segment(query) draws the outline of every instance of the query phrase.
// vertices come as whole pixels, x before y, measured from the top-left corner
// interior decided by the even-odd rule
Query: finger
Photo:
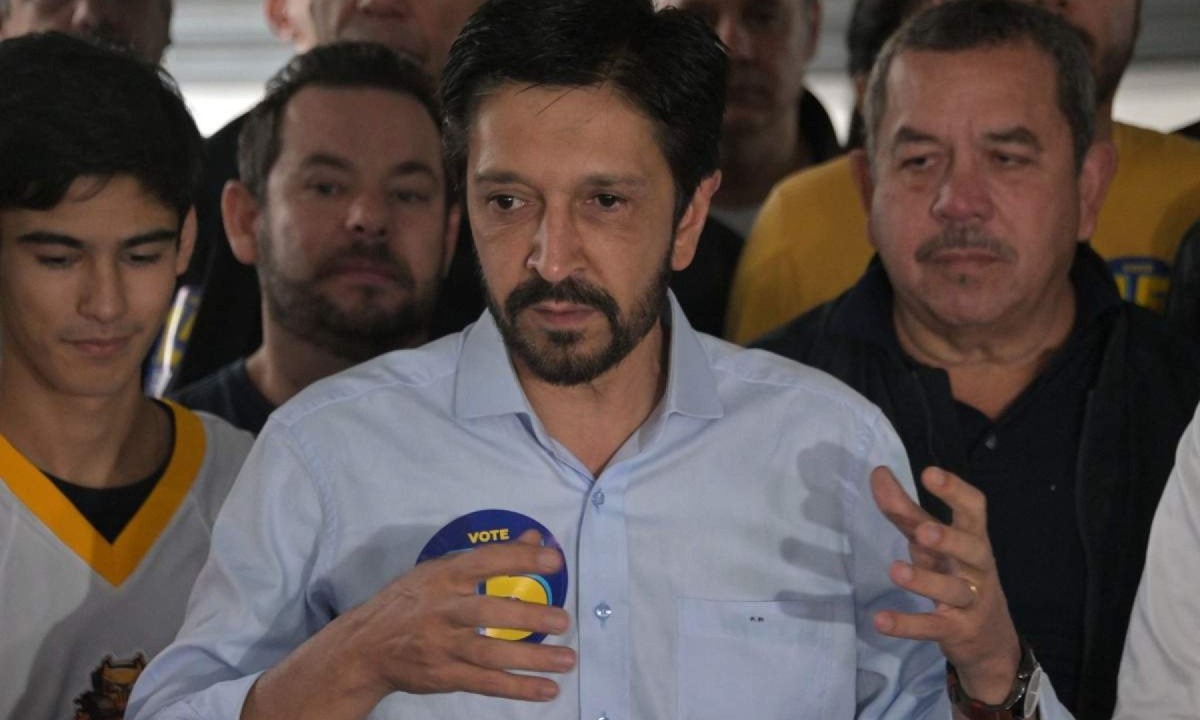
[[[925,613],[903,613],[892,611],[880,611],[874,616],[873,623],[878,632],[889,636],[942,643],[955,633],[955,624],[946,618],[935,614]]]
[[[925,550],[957,564],[960,571],[973,569],[985,573],[989,572],[995,567],[991,546],[986,534],[982,535],[934,522],[921,525],[917,530],[915,543]]]
[[[554,547],[546,547],[523,541],[481,546],[467,552],[459,553],[447,559],[451,581],[457,585],[474,588],[477,584],[489,578],[504,575],[550,574],[561,570],[563,562],[562,552]],[[525,538],[528,532],[520,537]]]
[[[917,527],[922,523],[934,519],[923,510],[898,482],[889,468],[881,466],[874,469],[870,476],[871,487],[876,504],[892,524],[911,540]]]
[[[536,545],[540,546],[543,542],[541,534],[536,529],[530,528],[523,532],[517,537],[516,542],[524,544]]]
[[[894,562],[891,567],[889,574],[893,582],[900,587],[929,599],[940,605],[961,609],[968,609],[976,603],[978,596],[978,587],[966,578],[925,570],[903,562]]]
[[[561,608],[509,598],[477,595],[460,599],[450,612],[450,621],[459,627],[509,629],[537,634],[562,634],[568,629],[570,622],[569,614]]]
[[[551,700],[558,696],[559,688],[555,681],[542,677],[525,675],[477,666],[464,663],[457,663],[449,666],[440,674],[438,683],[430,688],[429,692],[462,691],[475,694],[518,700],[542,702]]]
[[[936,467],[929,467],[922,474],[922,483],[931,493],[946,503],[953,513],[953,526],[966,531],[986,535],[987,522],[986,499],[982,492],[953,473]]]
[[[944,571],[946,568],[946,558],[940,553],[935,550],[927,548],[922,546],[914,540],[909,545],[908,549],[912,564],[923,569],[937,571]]]
[[[461,659],[468,663],[479,667],[498,670],[517,670],[529,672],[562,673],[567,672],[574,668],[576,661],[575,651],[568,647],[509,641],[480,635],[464,646]]]

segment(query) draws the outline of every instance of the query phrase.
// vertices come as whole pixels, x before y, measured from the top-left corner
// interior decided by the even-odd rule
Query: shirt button
[[[985,447],[989,450],[995,450],[998,444],[998,437],[994,434],[990,434],[984,441]]]
[[[609,720],[608,716],[607,716],[606,712],[602,712],[597,718],[596,720]]]
[[[592,504],[597,508],[601,507],[605,502],[606,498],[602,490],[598,490],[593,493],[591,500]]]
[[[610,605],[605,602],[602,602],[594,607],[594,615],[603,622],[612,616],[613,610]]]

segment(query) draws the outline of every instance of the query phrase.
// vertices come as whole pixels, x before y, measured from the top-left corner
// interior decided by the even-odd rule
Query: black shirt
[[[149,476],[125,487],[95,488],[80,486],[42,471],[60,491],[109,543],[114,542],[157,485],[165,472],[173,453],[169,451],[160,466]],[[175,438],[174,413],[164,405],[157,403],[160,411],[165,412],[169,423],[169,448],[174,448]]]
[[[247,373],[245,358],[234,361],[190,385],[171,393],[171,398],[188,408],[208,412],[224,419],[239,428],[258,434],[275,408],[254,384]]]
[[[855,287],[839,299],[834,332],[865,342],[896,366],[906,368],[909,388],[891,387],[892,397],[880,398],[858,388],[881,407],[905,406],[903,415],[888,414],[906,447],[914,477],[931,464],[948,469],[979,488],[987,498],[989,536],[1014,625],[1033,649],[1067,707],[1074,707],[1083,648],[1088,570],[1080,529],[1077,484],[1078,453],[1089,393],[1095,385],[1110,317],[1122,305],[1102,262],[1090,249],[1082,248],[1071,271],[1076,300],[1076,320],[1067,341],[1038,376],[995,421],[953,397],[947,372],[917,362],[901,350],[892,319],[892,287],[877,257]],[[917,484],[922,506],[944,521],[950,519],[947,507]],[[779,335],[774,332],[761,346],[781,352]]]

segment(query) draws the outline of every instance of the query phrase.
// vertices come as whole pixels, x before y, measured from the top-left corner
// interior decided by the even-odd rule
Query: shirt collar
[[[490,311],[485,310],[478,321],[464,330],[455,382],[454,413],[459,418],[473,418],[510,414],[523,414],[533,417],[533,412],[519,383],[502,338]],[[669,293],[670,307],[664,318],[670,345],[667,386],[661,405],[664,416],[676,413],[700,418],[716,418],[724,414],[718,393],[717,381],[698,335],[689,325],[674,295]]]

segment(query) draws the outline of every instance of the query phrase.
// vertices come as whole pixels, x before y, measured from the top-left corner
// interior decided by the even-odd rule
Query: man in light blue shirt
[[[267,424],[215,528],[214,547],[177,642],[145,671],[129,707],[133,718],[647,718],[949,718],[943,654],[955,664],[960,688],[983,703],[1001,703],[1020,682],[1018,645],[996,577],[979,496],[955,478],[931,471],[925,483],[959,512],[952,527],[926,520],[914,503],[903,448],[878,410],[824,374],[694,333],[666,289],[670,273],[689,263],[720,176],[716,168],[727,61],[704,22],[676,11],[654,12],[649,0],[492,0],[467,24],[443,76],[449,165],[460,177],[488,290],[489,312],[467,330],[419,349],[390,354],[309,388],[275,413]]]

